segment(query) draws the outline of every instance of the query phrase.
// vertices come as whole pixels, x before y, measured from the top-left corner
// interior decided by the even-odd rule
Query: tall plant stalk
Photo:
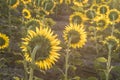
[[[34,69],[35,57],[37,51],[39,47],[40,46],[35,46],[35,48],[34,48],[32,53],[31,54],[32,61],[31,62],[30,71],[29,80],[33,80],[34,74]]]
[[[69,40],[67,44],[67,49],[64,51],[66,51],[65,60],[65,69],[64,80],[68,80],[68,74],[69,64],[68,60],[69,61],[70,52],[70,48],[71,38],[69,38]]]
[[[110,43],[108,46],[108,57],[106,65],[106,71],[105,72],[106,80],[109,80],[110,71],[112,70],[111,61],[111,57],[112,49],[112,45]]]

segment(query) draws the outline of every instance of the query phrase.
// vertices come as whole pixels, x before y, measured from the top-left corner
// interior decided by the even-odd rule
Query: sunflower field
[[[119,28],[120,22],[120,0],[0,0],[0,80],[120,80],[120,26]]]

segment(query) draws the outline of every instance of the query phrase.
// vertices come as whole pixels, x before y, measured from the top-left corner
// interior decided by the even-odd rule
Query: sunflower
[[[117,48],[117,47],[119,43],[119,39],[118,39],[114,36],[108,36],[108,38],[107,36],[103,42],[103,44],[109,46],[107,45],[111,45],[111,47]]]
[[[31,18],[31,14],[29,10],[27,9],[23,9],[22,12],[22,16],[23,14],[24,18],[28,19]]]
[[[13,9],[17,8],[17,7],[19,4],[19,0],[15,0],[11,1],[13,2],[10,7]]]
[[[91,4],[93,5],[89,8],[95,10],[96,12],[97,10],[99,6],[100,5],[95,4]]]
[[[111,9],[108,13],[107,11],[107,16],[109,19],[111,23],[118,22],[120,21],[119,17],[120,19],[120,12],[116,9]]]
[[[35,47],[35,46],[39,46],[39,47],[36,52],[35,59],[35,65],[39,67],[40,69],[45,70],[50,69],[54,63],[58,61],[56,60],[59,59],[60,54],[58,54],[58,51],[62,48],[59,46],[60,42],[56,37],[57,37],[57,35],[53,35],[53,31],[52,33],[51,29],[45,28],[39,27],[41,28],[36,28],[36,31],[29,30],[27,35],[26,38],[21,39],[23,40],[22,45],[21,47],[23,52],[25,52],[25,54],[24,55],[26,60],[31,62],[32,58],[31,53]]]
[[[9,40],[8,36],[7,36],[4,34],[0,33],[0,49],[4,49],[8,47],[9,45]]]
[[[29,19],[29,20],[25,22],[25,25],[28,30],[34,30],[35,32],[35,27],[43,26],[42,22],[40,20],[33,18]]]
[[[103,31],[101,30],[105,30],[108,26],[109,22],[109,19],[104,16],[100,15],[102,16],[97,16],[95,20],[96,21],[97,29],[98,30]]]
[[[20,0],[24,3],[22,4],[27,4],[31,2],[31,0]]]
[[[82,6],[88,2],[88,0],[73,0],[73,4],[77,6]]]
[[[97,15],[96,11],[93,9],[89,9],[85,11],[86,16],[88,19],[89,20],[94,20]]]
[[[48,0],[46,0],[42,2],[42,8],[45,12],[48,16],[50,13],[53,13],[53,11],[57,3],[54,1]]]
[[[105,14],[105,16],[108,11],[109,13],[109,6],[107,5],[102,5],[98,7],[98,14]]]
[[[75,48],[79,48],[84,46],[82,45],[85,45],[86,40],[87,42],[86,38],[87,36],[85,30],[84,30],[82,25],[74,24],[69,24],[71,25],[67,25],[64,31],[64,36],[63,36],[65,41],[66,41],[67,44],[69,42],[69,38],[71,40],[70,43],[70,47]]]
[[[69,21],[71,22],[69,23],[73,23],[82,24],[83,23],[86,17],[85,16],[85,15],[79,12],[75,12],[71,15],[70,16]]]

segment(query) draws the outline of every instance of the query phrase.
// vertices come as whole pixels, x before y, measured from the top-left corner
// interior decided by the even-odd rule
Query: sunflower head
[[[19,0],[12,0],[10,7],[13,9],[17,8],[17,7],[19,4],[20,3]]]
[[[23,9],[22,12],[23,17],[27,19],[31,18],[31,14],[29,10],[27,9]]]
[[[96,4],[92,4],[92,6],[90,8],[96,11],[97,11],[97,10],[99,7],[100,6]]]
[[[104,16],[100,15],[102,16],[97,16],[95,20],[96,22],[97,30],[103,31],[104,30],[108,27],[109,21],[109,19]]]
[[[22,4],[27,4],[33,2],[30,0],[20,0],[24,3]]]
[[[120,16],[120,12],[116,9],[111,9],[107,14],[107,16],[111,22],[119,22],[120,20],[119,21]]]
[[[35,27],[43,26],[42,22],[40,20],[33,18],[29,19],[29,20],[25,22],[25,26],[26,26],[28,30],[34,30],[35,32]]]
[[[90,19],[90,20],[95,18],[96,17],[96,13],[94,9],[88,9],[85,13],[87,18]]]
[[[109,6],[107,5],[102,5],[98,7],[98,13],[101,14],[106,14],[109,10]]]
[[[84,30],[82,25],[78,25],[74,23],[74,24],[67,25],[64,31],[64,39],[66,42],[67,43],[68,43],[70,39],[70,47],[75,48],[79,48],[84,46],[82,45],[85,45],[86,40],[87,42],[86,38],[87,36],[85,30]]]
[[[0,33],[0,50],[3,49],[7,48],[9,45],[9,40],[8,36],[7,36],[4,34]]]
[[[70,23],[82,24],[83,23],[85,19],[85,15],[79,12],[74,12],[72,15],[71,14],[69,19]]]
[[[29,61],[33,60],[32,59],[32,57],[31,57],[33,49],[37,46],[38,46],[38,48],[36,52],[35,59],[35,64],[41,69],[46,70],[51,68],[53,64],[56,64],[54,63],[58,60],[56,59],[59,59],[60,54],[58,54],[58,51],[62,48],[59,46],[60,42],[56,37],[58,36],[54,35],[53,34],[53,33],[50,29],[46,28],[36,28],[36,31],[29,30],[28,33],[27,37],[25,38],[23,38],[22,46],[21,47],[23,52],[24,50],[25,54],[25,56],[24,54],[26,60]]]
[[[49,13],[53,13],[53,11],[56,5],[56,2],[51,0],[46,0],[42,2],[42,7],[46,14],[47,13],[48,14]]]
[[[119,43],[119,41],[116,37],[112,36],[107,36],[109,37],[106,37],[105,41],[103,41],[104,44],[108,46],[109,45],[111,45],[112,49],[114,46],[116,48]]]

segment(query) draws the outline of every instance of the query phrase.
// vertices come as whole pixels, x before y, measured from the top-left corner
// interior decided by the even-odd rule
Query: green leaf
[[[100,57],[96,59],[98,62],[102,62],[103,63],[107,62],[107,59],[103,57]]]

